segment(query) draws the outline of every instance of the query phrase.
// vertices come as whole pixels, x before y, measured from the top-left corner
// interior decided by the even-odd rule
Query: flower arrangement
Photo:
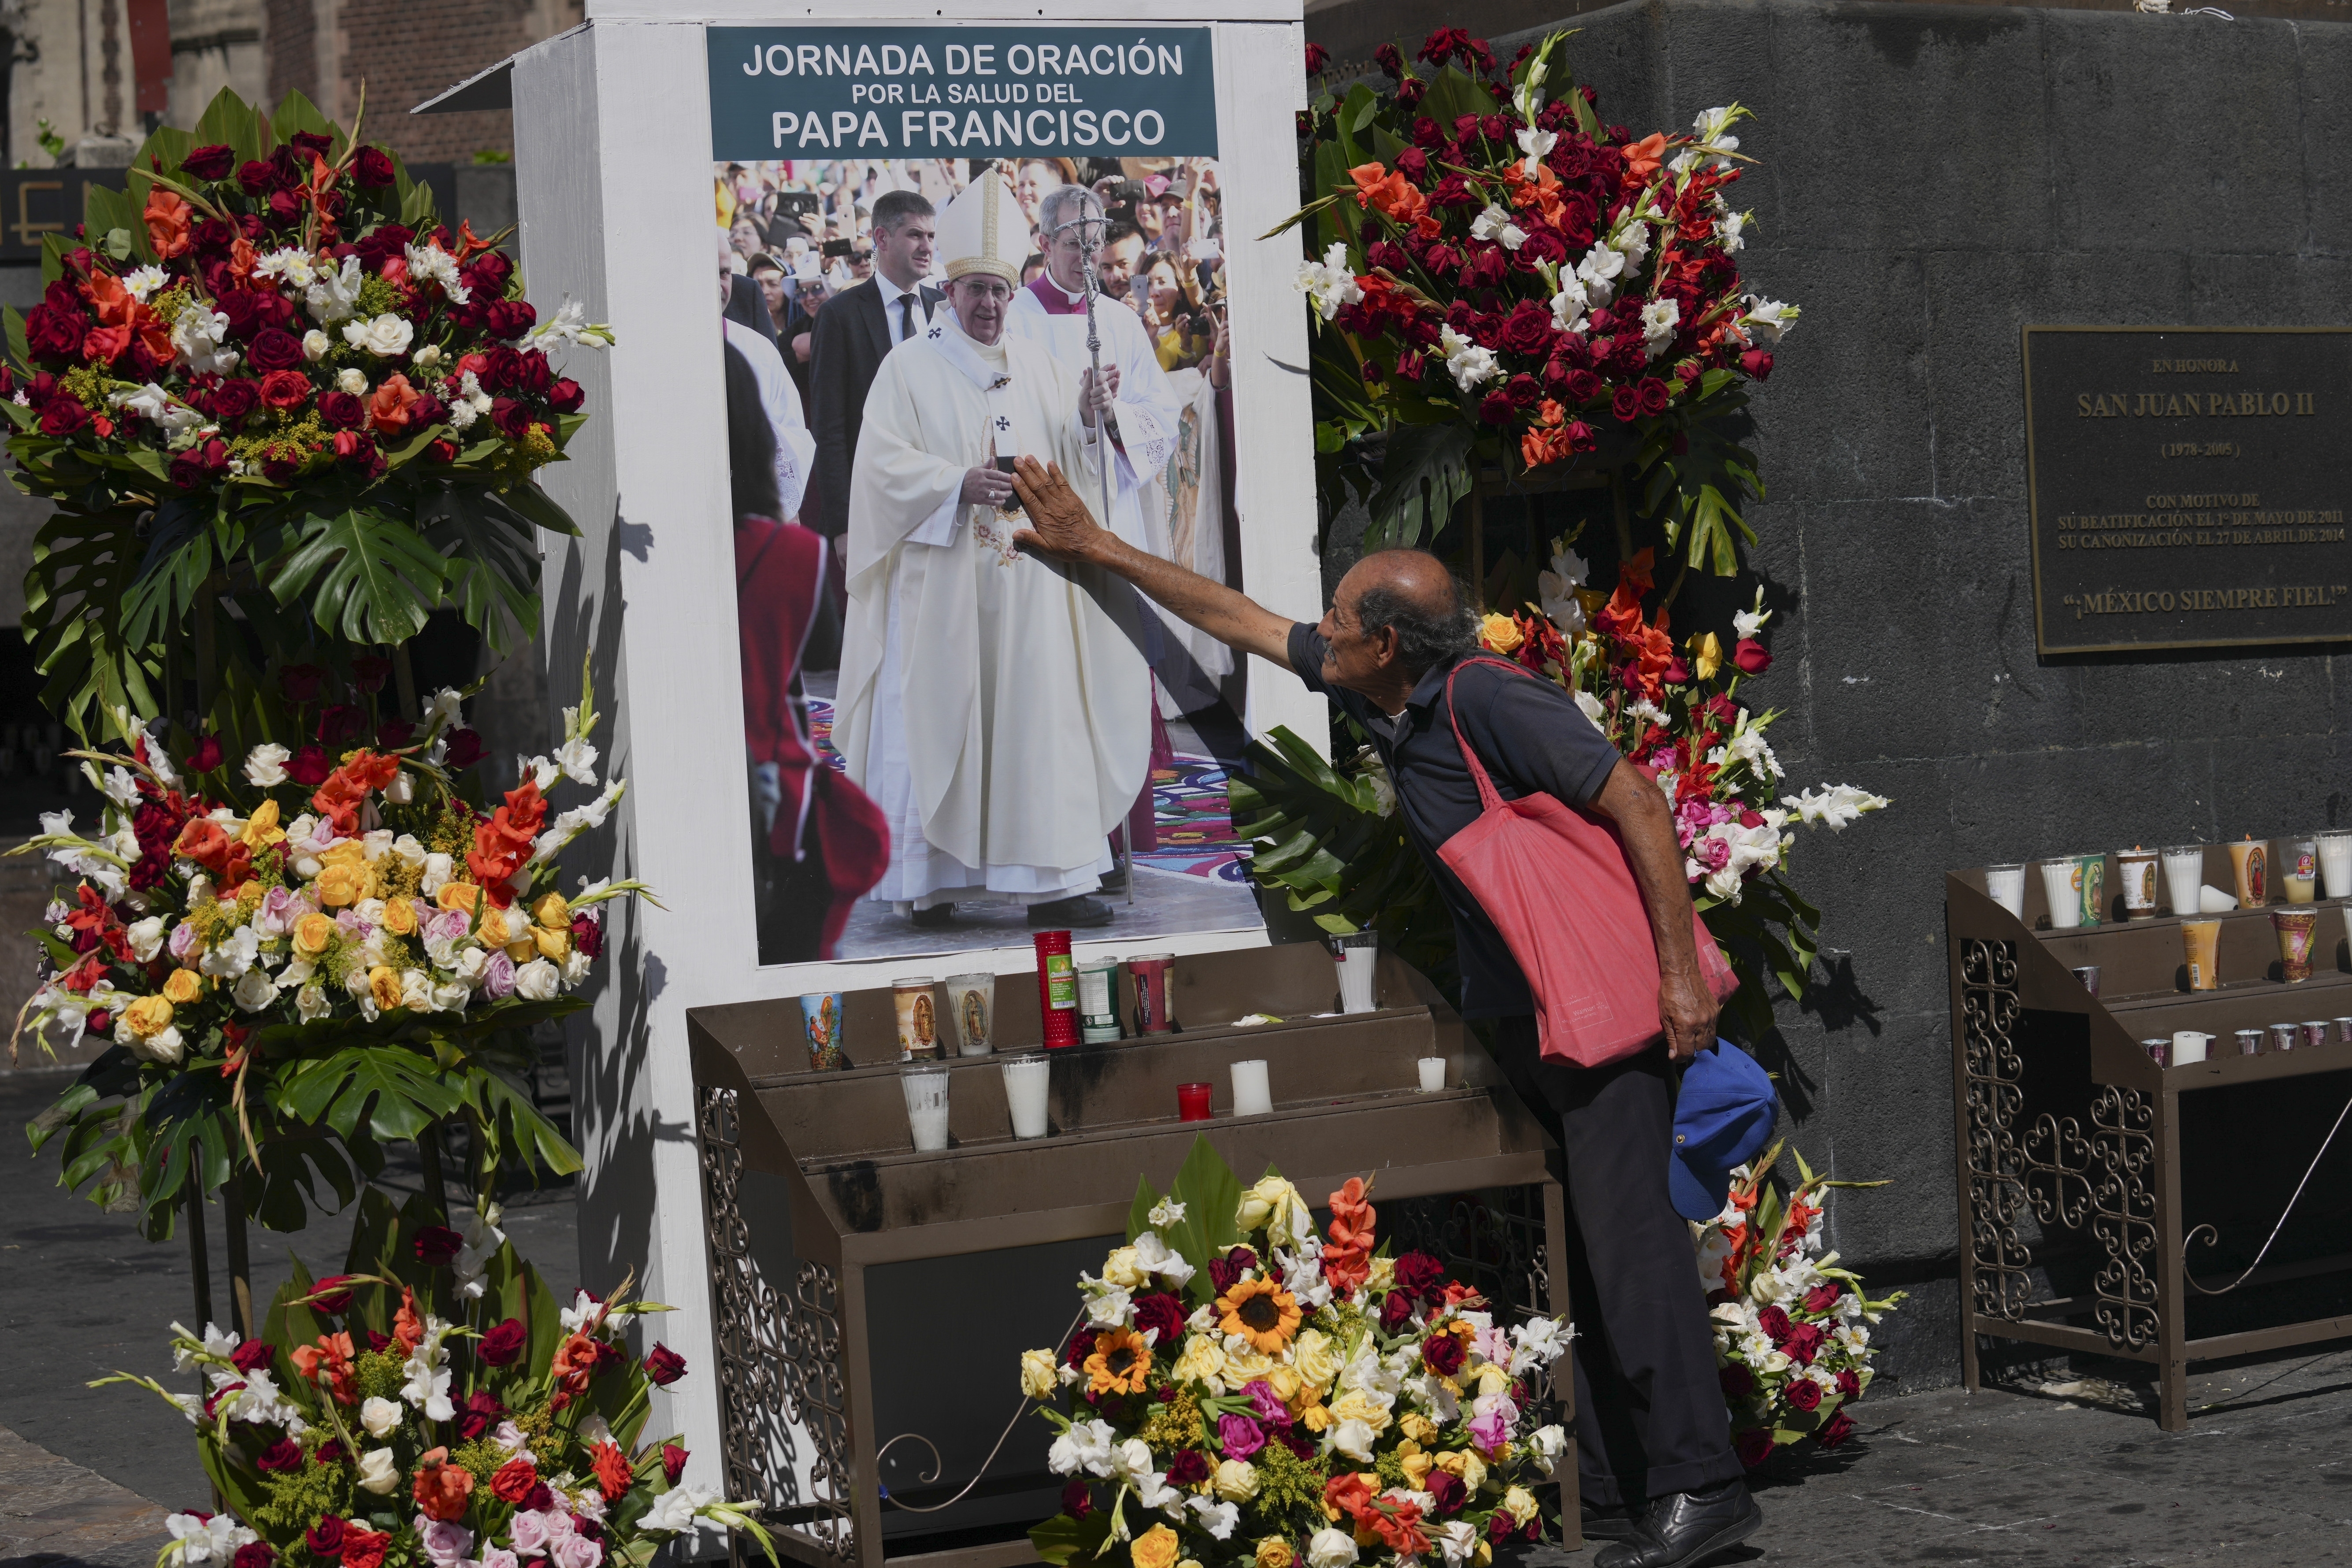
[[[1061,1347],[1022,1356],[1023,1393],[1042,1401],[1066,1393],[1070,1407],[1041,1410],[1056,1430],[1048,1465],[1067,1479],[1062,1513],[1031,1532],[1041,1558],[1060,1565],[1121,1547],[1137,1568],[1252,1563],[1256,1568],[1342,1568],[1360,1562],[1486,1565],[1496,1542],[1540,1534],[1541,1512],[1531,1485],[1552,1470],[1567,1442],[1559,1426],[1537,1426],[1538,1392],[1570,1335],[1552,1317],[1506,1324],[1492,1305],[1423,1252],[1391,1257],[1360,1178],[1331,1195],[1328,1234],[1319,1237],[1303,1197],[1274,1169],[1247,1191],[1202,1140],[1165,1196],[1140,1182],[1125,1244],[1108,1256],[1100,1277],[1082,1276],[1083,1320]]]
[[[772,1542],[745,1507],[681,1483],[688,1455],[675,1440],[640,1443],[652,1390],[685,1376],[685,1360],[658,1342],[641,1359],[629,1352],[620,1331],[631,1318],[670,1309],[630,1300],[627,1281],[609,1300],[581,1290],[563,1307],[497,1229],[497,1210],[486,1210],[464,1237],[431,1221],[419,1197],[402,1214],[371,1192],[346,1273],[314,1281],[299,1264],[253,1340],[206,1324],[201,1335],[173,1324],[173,1368],[200,1374],[200,1392],[175,1393],[156,1380],[119,1373],[92,1384],[125,1383],[152,1390],[187,1415],[223,1511],[173,1513],[156,1568],[266,1568],[280,1563],[346,1568],[562,1568],[645,1567],[663,1544],[742,1531],[775,1560]]]
[[[345,135],[297,94],[272,119],[224,91],[193,132],[159,129],[138,152],[122,193],[89,186],[81,230],[45,240],[43,301],[21,317],[9,310],[0,396],[21,487],[62,509],[44,535],[57,578],[28,612],[27,629],[60,714],[87,736],[105,706],[169,709],[144,653],[187,614],[231,601],[256,628],[277,623],[281,606],[306,600],[317,626],[357,644],[401,644],[446,602],[488,636],[498,652],[537,626],[535,527],[577,531],[531,480],[584,420],[583,390],[550,356],[613,341],[572,302],[542,321],[497,241],[449,230],[391,153]]]
[[[1900,1290],[1876,1301],[1866,1298],[1859,1276],[1836,1267],[1837,1254],[1822,1252],[1820,1193],[1831,1187],[1868,1188],[1885,1183],[1830,1181],[1795,1155],[1801,1184],[1784,1198],[1764,1180],[1781,1152],[1778,1143],[1751,1165],[1736,1170],[1723,1213],[1697,1229],[1697,1268],[1712,1309],[1719,1375],[1731,1410],[1736,1450],[1748,1468],[1759,1466],[1779,1447],[1811,1436],[1825,1449],[1841,1446],[1854,1430],[1845,1406],[1862,1395],[1872,1381],[1870,1328],[1906,1298]]]
[[[1609,447],[1653,475],[1644,509],[1663,513],[1670,546],[1723,574],[1736,570],[1734,535],[1748,536],[1737,504],[1755,485],[1751,459],[1706,429],[1740,405],[1739,386],[1769,376],[1775,347],[1801,312],[1748,291],[1736,259],[1753,218],[1731,203],[1745,159],[1734,129],[1749,112],[1738,103],[1702,111],[1687,133],[1641,136],[1599,120],[1594,94],[1569,79],[1563,32],[1523,48],[1507,67],[1460,28],[1439,28],[1409,65],[1393,44],[1377,51],[1389,87],[1360,82],[1337,104],[1325,96],[1301,116],[1304,176],[1321,242],[1297,274],[1333,358],[1317,382],[1327,455],[1370,431],[1389,436],[1385,468],[1370,491],[1374,542],[1413,542],[1394,531],[1430,481],[1432,533],[1467,486],[1465,461],[1473,454],[1508,471],[1550,468]]]
[[[263,1179],[261,1216],[282,1229],[300,1223],[303,1157],[322,1167],[348,1202],[350,1175],[326,1149],[326,1135],[341,1140],[362,1173],[380,1163],[373,1140],[413,1136],[432,1120],[462,1114],[475,1131],[480,1190],[494,1191],[500,1152],[519,1144],[558,1171],[577,1170],[577,1154],[500,1072],[522,1062],[528,1026],[572,1010],[604,949],[604,905],[642,885],[599,879],[566,896],[555,887],[562,850],[606,818],[626,784],[597,781],[593,690],[584,688],[556,756],[524,760],[520,783],[486,813],[462,792],[481,749],[454,689],[435,696],[424,727],[387,721],[359,746],[257,744],[233,774],[215,739],[174,764],[142,720],[116,711],[121,750],[74,752],[105,802],[95,832],[76,833],[70,812],[46,815],[42,833],[11,854],[37,849],[73,877],[37,932],[53,967],[19,1017],[49,1049],[95,1031],[113,1043],[36,1130],[35,1144],[65,1131],[71,1185],[102,1172],[96,1197],[111,1202],[135,1184],[152,1229],[169,1233],[162,1211],[190,1180],[225,1180],[229,1150],[241,1148]],[[282,687],[317,704],[324,672],[302,667],[283,671]],[[552,812],[547,795],[563,782],[591,792],[581,805]],[[344,733],[365,716],[349,704],[327,732]]]

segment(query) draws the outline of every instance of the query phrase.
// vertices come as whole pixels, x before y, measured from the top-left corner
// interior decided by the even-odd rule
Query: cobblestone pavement
[[[2153,1393],[2140,1369],[2115,1363],[2038,1374],[1974,1396],[1954,1388],[1863,1402],[1857,1437],[1837,1453],[1780,1458],[1757,1479],[1768,1527],[1726,1563],[2087,1565],[2091,1568],[2219,1563],[2261,1567],[2352,1561],[2352,1348],[2341,1342],[2263,1361],[2204,1369],[2192,1381],[2189,1430],[2168,1435],[2155,1426]],[[128,1216],[110,1215],[56,1187],[52,1161],[22,1157],[21,1126],[64,1086],[62,1077],[0,1073],[0,1568],[147,1568],[162,1541],[165,1508],[206,1507],[208,1493],[182,1416],[141,1390],[82,1386],[116,1367],[164,1375],[164,1326],[192,1313],[184,1245],[141,1242]],[[508,1225],[527,1254],[565,1275],[577,1252],[568,1194],[509,1207]],[[285,1277],[289,1243],[312,1260],[340,1258],[348,1229],[327,1218],[294,1238],[255,1235],[256,1292],[265,1300]],[[1523,1553],[1524,1568],[1589,1568],[1592,1555],[1538,1548]],[[212,1237],[217,1293],[221,1241],[215,1215]]]

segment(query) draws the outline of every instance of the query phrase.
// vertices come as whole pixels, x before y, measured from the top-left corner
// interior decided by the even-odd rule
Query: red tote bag
[[[1542,1056],[1578,1066],[1597,1067],[1637,1054],[1664,1033],[1658,1005],[1659,965],[1647,910],[1615,826],[1544,793],[1507,802],[1500,798],[1481,760],[1462,738],[1449,677],[1447,699],[1457,743],[1480,793],[1482,815],[1442,846],[1438,854],[1496,926],[1534,994]],[[1694,935],[1705,981],[1719,1004],[1737,989],[1738,979],[1694,910]],[[1515,664],[1481,658],[1521,675],[1537,678]]]

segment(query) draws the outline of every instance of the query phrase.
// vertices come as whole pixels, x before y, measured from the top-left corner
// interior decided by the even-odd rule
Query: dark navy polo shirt
[[[1394,786],[1409,838],[1430,868],[1454,921],[1462,975],[1461,1014],[1467,1018],[1531,1015],[1535,1004],[1522,974],[1496,926],[1439,857],[1438,848],[1482,813],[1478,791],[1455,740],[1445,689],[1455,662],[1432,668],[1418,681],[1402,713],[1392,719],[1360,693],[1326,685],[1320,675],[1328,645],[1312,624],[1297,623],[1288,636],[1290,667],[1309,689],[1325,694],[1370,734]],[[1549,679],[1474,662],[1463,664],[1454,687],[1463,736],[1484,763],[1499,795],[1507,800],[1543,792],[1572,805],[1586,805],[1602,787],[1621,754],[1565,690]]]

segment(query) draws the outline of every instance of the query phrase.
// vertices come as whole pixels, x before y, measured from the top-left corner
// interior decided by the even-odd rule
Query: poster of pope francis
[[[920,61],[925,28],[712,29],[715,216],[743,283],[722,277],[741,639],[762,963],[928,954],[1022,944],[1039,928],[1119,939],[1255,927],[1262,922],[1224,804],[1224,778],[1245,743],[1234,663],[1105,573],[1045,561],[1013,548],[1022,521],[1008,471],[1021,456],[1055,465],[1129,542],[1240,587],[1230,454],[1234,415],[1221,196],[1207,49],[1185,58],[1184,91],[1129,110],[1126,125],[1158,136],[1115,157],[1054,155],[891,159],[859,156],[821,94],[836,85],[806,74],[743,86],[740,58],[792,61],[779,40],[824,32],[874,36],[877,59]],[[812,481],[792,512],[759,481],[761,452],[814,445]],[[789,121],[812,126],[807,158],[725,157],[734,100],[766,150]]]

